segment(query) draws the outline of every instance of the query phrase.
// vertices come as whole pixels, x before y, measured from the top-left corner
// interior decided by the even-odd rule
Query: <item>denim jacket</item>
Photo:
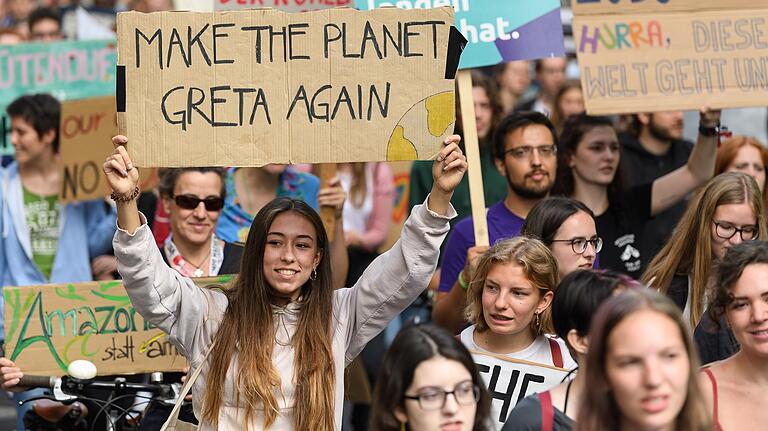
[[[35,264],[32,256],[31,241],[24,211],[23,192],[17,165],[13,163],[4,170],[0,170],[0,241],[0,280],[3,286],[19,286],[52,283],[79,282],[92,281],[91,262],[94,257],[111,252],[111,239],[115,231],[116,214],[114,210],[106,210],[104,202],[99,200],[72,203],[64,205],[61,210],[60,216],[58,245],[50,280],[46,279]],[[0,334],[4,334],[3,320],[0,316]],[[4,297],[0,294],[0,311],[4,306]]]

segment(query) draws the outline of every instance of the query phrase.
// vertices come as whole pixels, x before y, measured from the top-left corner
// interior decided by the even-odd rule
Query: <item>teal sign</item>
[[[116,64],[116,40],[103,41],[70,41],[51,43],[27,43],[15,45],[0,45],[0,114],[4,118],[7,105],[21,95],[36,93],[50,93],[61,101],[83,99],[115,94]],[[12,154],[12,149],[6,136],[6,146],[0,149],[0,154]],[[7,127],[10,120],[4,119]]]
[[[449,6],[455,9],[455,27],[468,39],[468,44],[461,56],[460,69],[488,66],[515,60],[524,60],[565,55],[563,41],[562,25],[560,17],[560,0],[354,0],[358,9],[365,10],[386,6],[391,6],[408,9],[415,8],[431,8]]]

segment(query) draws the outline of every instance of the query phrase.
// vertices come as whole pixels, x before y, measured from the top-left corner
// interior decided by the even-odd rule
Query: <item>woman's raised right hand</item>
[[[113,192],[117,195],[130,195],[138,185],[139,179],[138,169],[133,166],[130,158],[125,148],[129,140],[123,135],[117,135],[112,138],[112,143],[114,147],[113,153],[108,157],[103,165],[103,169],[109,184]]]

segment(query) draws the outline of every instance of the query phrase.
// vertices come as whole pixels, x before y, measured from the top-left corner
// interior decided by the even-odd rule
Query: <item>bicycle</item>
[[[19,402],[22,404],[42,400],[57,402],[53,405],[45,404],[33,410],[33,414],[50,424],[52,419],[58,421],[64,419],[66,424],[72,424],[70,429],[83,430],[82,420],[88,419],[90,430],[94,430],[102,414],[106,420],[106,431],[123,431],[138,429],[139,419],[132,409],[143,404],[155,402],[172,407],[177,401],[182,386],[178,383],[162,383],[163,373],[157,372],[151,374],[150,383],[131,383],[126,381],[125,377],[117,377],[111,381],[96,381],[96,367],[88,361],[76,360],[69,365],[66,376],[45,376],[23,375],[18,386],[47,389],[51,392]],[[83,403],[87,401],[100,407],[94,417],[87,418],[88,412]],[[108,391],[109,395],[105,400],[87,396],[86,391]],[[127,408],[116,404],[132,398],[145,399],[132,404]],[[148,392],[151,396],[143,395]]]

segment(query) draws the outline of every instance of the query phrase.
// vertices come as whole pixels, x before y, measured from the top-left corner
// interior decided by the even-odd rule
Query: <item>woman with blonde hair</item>
[[[762,196],[755,180],[743,173],[725,173],[713,178],[700,189],[691,201],[676,228],[675,233],[653,259],[641,280],[670,297],[683,311],[684,317],[690,328],[694,328],[700,321],[705,309],[705,291],[715,260],[722,257],[728,247],[747,240],[766,238],[765,215]],[[705,362],[710,358],[702,350],[702,355]]]
[[[473,324],[460,333],[460,339],[481,365],[481,372],[491,358],[537,364],[544,368],[571,369],[576,366],[564,342],[544,335],[554,333],[551,316],[551,305],[555,290],[559,282],[558,264],[549,248],[537,239],[526,237],[517,237],[498,242],[480,257],[468,288],[466,318]],[[555,380],[542,381],[521,389],[517,399],[558,385],[567,371]],[[500,429],[516,400],[511,400],[500,405],[495,402],[492,407],[492,417]],[[492,393],[500,391],[495,386],[500,379],[497,372],[482,374]]]
[[[697,380],[699,362],[689,331],[678,310],[669,299],[649,289],[631,289],[610,298],[600,306],[591,326],[585,372],[586,376],[585,386],[591,389],[582,392],[575,431],[618,431],[641,430],[711,431],[712,425]]]
[[[749,136],[737,135],[722,142],[718,150],[715,168],[715,176],[725,172],[742,172],[753,177],[762,193],[764,205],[768,204],[768,191],[765,187],[766,177],[766,166],[768,166],[768,149],[755,138]]]

